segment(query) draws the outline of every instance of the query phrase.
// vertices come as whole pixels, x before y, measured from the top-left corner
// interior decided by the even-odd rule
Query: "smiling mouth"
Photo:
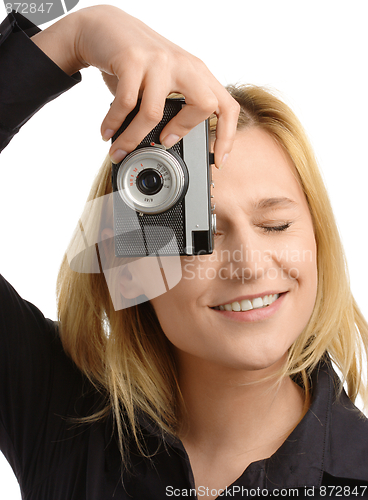
[[[248,311],[254,309],[259,309],[267,307],[274,303],[282,294],[274,294],[272,295],[267,295],[260,297],[255,298],[251,300],[247,299],[237,302],[238,301],[217,306],[212,308],[213,310],[228,311],[239,312]]]

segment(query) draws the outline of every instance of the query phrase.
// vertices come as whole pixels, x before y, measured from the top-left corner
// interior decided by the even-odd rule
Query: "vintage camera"
[[[201,123],[169,150],[159,144],[159,136],[164,127],[185,105],[184,99],[167,99],[162,120],[145,138],[138,147],[118,164],[112,166],[115,253],[116,257],[126,257],[154,255],[186,255],[209,254],[213,252],[213,235],[215,231],[216,217],[211,206],[211,166],[213,162],[213,154],[209,152],[209,127],[208,120]],[[138,112],[140,103],[136,107],[128,116],[112,140],[113,141],[126,129]]]

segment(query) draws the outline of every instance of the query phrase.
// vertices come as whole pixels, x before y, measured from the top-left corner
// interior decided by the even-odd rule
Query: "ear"
[[[134,299],[140,296],[145,294],[144,286],[141,279],[139,270],[136,265],[133,265],[138,261],[134,261],[123,266],[119,272],[119,276],[118,283],[119,290],[122,296],[127,299]]]
[[[134,262],[116,266],[112,271],[117,279],[115,282],[119,292],[125,299],[134,299],[144,294],[143,287],[139,278],[139,269],[134,265],[135,261]],[[112,248],[114,244],[114,231],[110,228],[104,228],[100,235],[102,247],[105,257],[115,254]]]
[[[139,258],[125,265],[119,277],[120,289],[120,293],[127,298],[135,298],[141,295],[143,295],[149,300],[166,292],[167,290],[159,262],[156,256],[148,256],[146,257]]]
[[[131,300],[141,303],[154,298],[166,292],[178,284],[182,276],[181,269],[181,262],[179,256],[169,256],[159,257],[155,255],[130,259],[120,259],[114,260],[114,239],[114,231],[110,228],[106,228],[101,231],[99,247],[101,245],[100,255],[103,271],[110,294],[115,310],[123,309],[132,305]],[[101,253],[112,258],[103,260]]]

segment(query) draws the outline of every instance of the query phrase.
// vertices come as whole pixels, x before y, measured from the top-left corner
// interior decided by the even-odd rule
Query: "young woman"
[[[222,168],[213,172],[217,225],[213,255],[181,258],[182,280],[166,293],[133,307],[115,310],[104,275],[72,272],[65,257],[59,276],[59,324],[46,320],[36,308],[20,298],[5,280],[1,280],[1,444],[20,481],[24,499],[70,499],[198,497],[214,498],[277,495],[340,494],[363,497],[368,486],[368,422],[352,403],[359,392],[366,399],[361,371],[368,345],[368,328],[351,295],[341,246],[330,205],[310,147],[299,123],[289,108],[268,92],[253,86],[235,87],[225,91],[200,63],[115,9],[100,7],[66,18],[50,30],[35,36],[34,41],[69,74],[90,63],[119,78],[120,83],[105,77],[117,97],[101,129],[106,139],[116,130],[136,101],[143,80],[144,86],[141,114],[111,148],[112,159],[118,163],[160,119],[151,109],[162,108],[164,99],[171,91],[181,91],[190,105],[161,133],[161,141],[169,147],[214,110],[215,160]],[[128,39],[147,37],[139,55],[148,53],[154,39],[161,53],[176,54],[168,64],[177,80],[152,78],[149,56],[127,80],[119,60],[130,52],[125,38],[118,55],[109,53],[112,43],[96,44],[86,34],[108,29],[116,41],[122,37],[111,29],[118,14],[130,29]],[[148,295],[144,268],[138,264],[115,276],[119,290],[123,294]],[[94,199],[111,194],[111,163],[109,158],[100,170],[89,198]],[[335,362],[348,386],[348,398],[332,368],[331,359]],[[40,73],[55,82],[53,71],[42,58]],[[40,90],[39,104],[63,89]],[[180,78],[176,61],[179,52],[187,65]],[[112,229],[103,221],[96,221],[102,238]],[[10,137],[16,123],[3,128],[4,144]],[[101,262],[109,244],[99,246]],[[35,111],[35,106],[22,116],[23,121]]]

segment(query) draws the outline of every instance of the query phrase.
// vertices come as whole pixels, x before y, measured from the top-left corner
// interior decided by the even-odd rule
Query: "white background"
[[[248,82],[268,86],[278,90],[302,121],[314,147],[329,191],[347,255],[353,292],[364,314],[368,318],[367,269],[367,158],[368,108],[367,87],[368,11],[365,0],[340,1],[336,0],[244,0],[222,1],[186,0],[182,2],[142,0],[138,1],[111,0],[106,2],[118,6],[142,20],[158,32],[202,59],[222,83]],[[1,263],[0,271],[22,296],[37,305],[47,317],[55,318],[55,283],[59,264],[83,206],[92,181],[108,150],[99,133],[100,124],[112,99],[96,69],[83,70],[83,82],[39,112],[13,140],[0,157]],[[2,455],[0,461],[0,497],[9,500],[20,499],[19,487]],[[81,0],[78,9],[94,4],[88,0]],[[1,4],[0,13],[5,18],[5,10]]]

